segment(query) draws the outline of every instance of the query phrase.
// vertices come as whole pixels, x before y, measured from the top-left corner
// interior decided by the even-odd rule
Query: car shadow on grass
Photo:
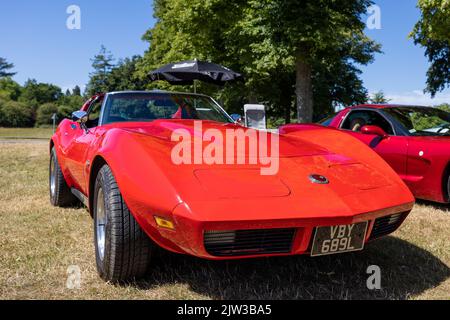
[[[420,199],[416,200],[417,205],[418,204],[431,207],[438,210],[441,210],[448,213],[449,211],[450,213],[450,204],[439,203],[423,200],[419,200]]]
[[[389,237],[369,244],[364,252],[316,258],[302,256],[221,262],[205,260],[158,251],[152,262],[153,266],[146,279],[132,284],[140,289],[147,290],[170,284],[188,284],[191,291],[214,299],[236,299],[241,300],[256,299],[405,299],[412,297],[438,285],[450,277],[450,269],[442,262],[430,253],[407,242],[394,237]],[[372,265],[380,266],[382,274],[382,289],[372,291],[367,288],[367,268]]]

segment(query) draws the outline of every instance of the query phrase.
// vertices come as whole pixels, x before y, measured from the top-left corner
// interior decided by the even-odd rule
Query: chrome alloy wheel
[[[56,160],[54,156],[53,156],[50,162],[50,191],[52,199],[55,195],[56,189]]]
[[[96,215],[95,214],[96,219],[95,224],[96,222],[96,239],[99,257],[101,261],[103,261],[105,252],[106,235],[106,231],[107,217],[105,207],[105,201],[102,187],[97,190],[97,200],[95,205]]]

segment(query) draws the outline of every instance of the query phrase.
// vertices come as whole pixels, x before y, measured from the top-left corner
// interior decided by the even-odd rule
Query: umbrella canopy
[[[195,60],[190,60],[181,62],[169,64],[151,72],[150,77],[152,81],[163,80],[167,81],[171,84],[176,85],[193,85],[195,80],[197,80],[218,85],[223,85],[227,82],[239,80],[243,80],[243,76],[225,67],[213,63]]]

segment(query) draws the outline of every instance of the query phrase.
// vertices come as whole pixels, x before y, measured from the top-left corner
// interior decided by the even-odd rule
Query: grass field
[[[106,284],[96,276],[91,218],[84,208],[60,209],[51,207],[48,200],[47,179],[48,147],[45,142],[18,142],[0,144],[0,299],[450,299],[450,213],[447,208],[430,204],[418,204],[400,231],[392,236],[369,245],[365,252],[313,259],[306,257],[297,257],[228,262],[209,262],[190,257],[175,255],[158,250],[154,257],[152,269],[144,280],[120,286]],[[371,265],[380,265],[382,273],[382,291],[371,291],[366,288],[367,268]],[[81,288],[74,290],[67,289],[67,268],[73,264],[81,269]]]
[[[3,139],[50,139],[53,132],[52,128],[0,128],[0,140]]]

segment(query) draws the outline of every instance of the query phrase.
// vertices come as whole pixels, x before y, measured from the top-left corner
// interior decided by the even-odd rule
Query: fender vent
[[[213,256],[221,257],[234,256],[248,256],[270,254],[277,254],[290,253],[295,235],[297,229],[270,229],[266,230],[249,230],[227,231],[205,231],[204,236],[204,243],[206,251]]]
[[[381,237],[386,236],[394,232],[399,228],[406,218],[407,214],[403,213],[393,215],[384,217],[376,219],[370,238],[370,240],[377,239]]]

